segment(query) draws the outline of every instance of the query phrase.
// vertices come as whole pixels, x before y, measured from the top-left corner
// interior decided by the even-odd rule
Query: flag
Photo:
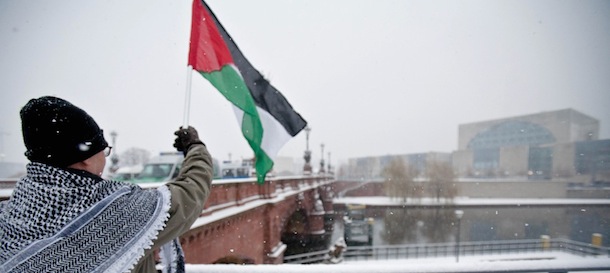
[[[308,124],[292,107],[282,94],[269,83],[248,61],[203,0],[194,0],[192,10],[192,23],[188,64],[210,82],[228,101],[232,103],[243,135],[255,153],[255,166],[258,183],[263,183],[266,175],[273,167],[273,159],[285,143],[301,131]]]

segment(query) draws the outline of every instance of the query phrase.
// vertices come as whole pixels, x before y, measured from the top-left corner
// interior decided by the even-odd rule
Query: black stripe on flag
[[[250,63],[241,52],[228,33],[227,33],[214,14],[204,1],[202,1],[204,6],[212,17],[232,56],[234,62],[242,76],[246,85],[250,91],[256,105],[271,114],[286,130],[292,137],[297,134],[308,124],[292,107],[285,97],[262,76]]]

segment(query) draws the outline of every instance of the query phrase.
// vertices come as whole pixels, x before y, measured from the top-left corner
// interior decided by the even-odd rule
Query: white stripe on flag
[[[266,154],[273,160],[275,159],[280,150],[292,137],[286,130],[275,118],[262,108],[257,107],[257,109],[261,123],[263,127],[263,136],[262,140],[261,147]],[[244,112],[240,109],[235,106],[232,104],[240,129],[242,123]]]

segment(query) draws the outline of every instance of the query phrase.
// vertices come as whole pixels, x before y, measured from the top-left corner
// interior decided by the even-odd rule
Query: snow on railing
[[[456,243],[411,244],[407,245],[371,246],[348,246],[342,256],[344,260],[354,261],[361,260],[415,259],[421,258],[452,257],[458,253],[463,256],[524,253],[556,251],[560,251],[583,256],[599,256],[604,255],[610,258],[610,248],[606,247],[599,247],[594,245],[563,239],[550,239],[549,242],[539,239],[525,240],[487,241],[460,243],[458,252]],[[283,257],[285,263],[299,264],[322,263],[327,262],[329,256],[327,251],[313,252]]]

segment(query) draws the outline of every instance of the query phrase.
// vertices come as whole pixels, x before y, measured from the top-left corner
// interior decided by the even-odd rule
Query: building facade
[[[395,158],[401,157],[405,163],[413,167],[421,174],[425,173],[426,167],[431,161],[452,162],[455,175],[460,178],[508,178],[536,180],[557,179],[566,179],[572,182],[602,182],[610,185],[610,139],[599,140],[600,122],[596,119],[573,109],[560,110],[458,125],[458,150],[448,153],[438,152],[353,158],[349,160],[347,170],[343,173],[344,177],[354,179],[380,179],[384,168]]]
[[[427,153],[420,153],[397,155],[376,156],[355,158],[349,159],[348,164],[348,170],[342,175],[346,178],[355,179],[381,179],[383,175],[383,170],[394,160],[400,157],[406,165],[413,167],[418,174],[425,174],[428,165],[432,162],[452,162],[451,157],[451,153],[433,152],[429,152]]]
[[[599,140],[600,122],[594,118],[572,109],[554,111],[459,125],[458,150],[453,153],[453,160],[454,168],[459,177],[526,177],[530,179],[572,178],[580,176],[596,176],[603,177],[608,170],[608,161],[610,140]]]

